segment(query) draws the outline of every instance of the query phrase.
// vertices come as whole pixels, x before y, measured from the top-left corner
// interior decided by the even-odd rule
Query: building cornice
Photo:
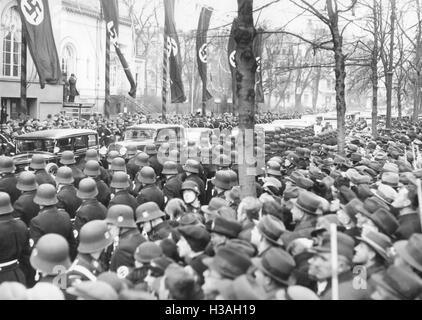
[[[79,15],[87,16],[98,20],[102,19],[101,12],[94,9],[85,5],[76,4],[72,1],[66,0],[62,0],[62,5],[64,10],[67,12]],[[131,27],[131,20],[127,17],[119,17],[119,24]]]

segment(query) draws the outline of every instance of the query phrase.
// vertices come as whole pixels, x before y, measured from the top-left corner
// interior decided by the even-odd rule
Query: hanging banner
[[[203,85],[203,95],[202,100],[203,102],[207,101],[212,98],[212,96],[207,89],[207,62],[208,54],[207,49],[208,45],[207,40],[207,34],[211,18],[212,12],[209,8],[203,7],[201,11],[198,26],[196,40],[196,45],[197,59],[198,69]]]
[[[119,18],[118,1],[116,0],[101,0],[101,5],[103,10],[104,18],[106,22],[106,28],[109,35],[111,43],[113,43],[117,55],[121,63],[124,70],[126,76],[129,82],[131,87],[129,93],[128,93],[132,98],[136,98],[137,85],[130,70],[129,66],[123,54],[120,49],[118,42],[119,29],[119,25],[118,16]]]
[[[236,106],[236,73],[235,75],[236,69],[236,63],[235,59],[236,49],[236,42],[234,38],[234,34],[235,26],[237,20],[235,19],[234,18],[232,25],[228,42],[228,61],[231,73],[232,83],[232,98],[233,106]]]
[[[180,45],[176,29],[174,18],[174,11],[175,7],[174,0],[164,0],[165,14],[164,40],[167,44],[167,49],[169,60],[170,85],[171,93],[171,103],[182,103],[186,101],[186,98],[184,92],[184,88],[181,75],[182,71]]]
[[[22,24],[28,47],[35,65],[39,77],[41,89],[44,89],[46,83],[51,84],[58,84],[61,80],[60,60],[59,59],[55,42],[52,29],[48,0],[18,0],[18,10],[21,16]]]

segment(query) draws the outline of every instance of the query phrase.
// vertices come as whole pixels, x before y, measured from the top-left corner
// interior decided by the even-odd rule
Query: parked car
[[[34,154],[41,154],[45,159],[47,163],[59,163],[63,151],[69,150],[74,152],[76,160],[77,159],[84,157],[88,149],[99,149],[98,139],[98,135],[96,131],[84,129],[54,129],[50,130],[32,132],[15,137],[16,151],[13,157],[18,170],[28,166]]]
[[[107,151],[117,150],[122,157],[126,154],[128,146],[136,146],[137,149],[143,151],[146,145],[151,144],[155,144],[159,148],[164,142],[175,142],[180,143],[181,147],[187,146],[187,139],[186,128],[180,125],[160,124],[142,124],[128,127],[124,133],[123,140],[112,143],[108,146]]]

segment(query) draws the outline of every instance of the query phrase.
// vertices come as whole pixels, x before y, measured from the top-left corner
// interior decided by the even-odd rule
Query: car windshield
[[[54,148],[55,144],[54,140],[49,140],[38,139],[34,140],[16,140],[16,146],[18,153],[37,152],[47,152],[54,153]]]
[[[143,140],[154,139],[154,136],[156,132],[156,130],[152,129],[130,129],[125,132],[124,140]]]

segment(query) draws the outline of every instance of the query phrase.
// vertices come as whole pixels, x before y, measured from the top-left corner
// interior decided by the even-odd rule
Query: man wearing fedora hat
[[[215,219],[211,220],[207,223],[207,228],[211,235],[211,243],[215,251],[219,247],[224,245],[228,239],[237,238],[242,228],[240,223],[233,219],[227,219],[220,216],[216,216]]]
[[[356,238],[359,242],[355,247],[355,254],[353,258],[353,263],[356,265],[362,266],[366,268],[366,274],[368,278],[375,274],[384,272],[392,261],[392,252],[391,252],[393,244],[388,236],[381,233],[370,230],[366,232],[363,232],[361,236]]]
[[[29,278],[31,269],[29,263],[30,250],[28,229],[24,222],[19,219],[14,219],[13,214],[14,209],[11,204],[10,197],[7,193],[0,192],[0,242],[2,245],[2,250],[0,250],[0,284],[4,282],[19,282],[25,285],[31,283]]]
[[[70,254],[71,258],[74,258],[76,254],[76,248],[77,244],[74,236],[73,227],[69,215],[66,211],[57,208],[58,200],[56,194],[56,188],[50,184],[43,184],[38,188],[33,201],[40,206],[40,211],[38,215],[32,219],[29,226],[30,236],[32,247],[44,235],[50,233],[55,233],[64,237],[69,242]]]
[[[313,230],[316,225],[318,215],[320,215],[320,209],[321,203],[319,199],[316,195],[311,192],[307,191],[301,191],[297,200],[294,204],[292,210],[291,209],[293,220],[296,224],[294,230],[295,233],[300,233],[304,237],[310,238],[310,234]]]
[[[414,233],[408,240],[401,240],[394,243],[394,249],[396,253],[394,260],[394,265],[406,269],[415,273],[422,279],[422,234],[418,233]]]
[[[262,203],[258,199],[251,197],[245,197],[240,203],[237,212],[237,219],[242,225],[242,230],[239,235],[239,239],[243,239],[249,241],[251,240],[251,232],[255,225],[259,221],[262,214],[261,212],[262,208]]]
[[[340,300],[365,300],[369,299],[369,290],[362,288],[355,289],[353,285],[352,261],[354,254],[354,249],[355,243],[352,237],[338,231],[337,236],[338,260],[338,281],[339,285],[338,290]],[[329,232],[325,232],[323,235],[323,239],[320,245],[309,250],[314,253],[313,257],[309,259],[309,276],[317,280],[318,282],[318,294],[322,300],[331,300],[332,296],[331,279],[332,275],[331,254],[331,236]]]
[[[251,243],[257,248],[258,256],[262,256],[265,252],[269,251],[272,247],[284,247],[283,239],[282,241],[281,236],[286,230],[284,224],[278,219],[273,216],[267,215],[262,217],[257,225],[252,229],[251,234]]]
[[[257,282],[265,291],[265,300],[271,300],[276,299],[276,296],[279,290],[284,290],[290,285],[289,279],[296,265],[294,259],[285,251],[279,248],[274,247],[265,252],[261,257],[252,259],[253,264],[256,268],[254,274]]]

